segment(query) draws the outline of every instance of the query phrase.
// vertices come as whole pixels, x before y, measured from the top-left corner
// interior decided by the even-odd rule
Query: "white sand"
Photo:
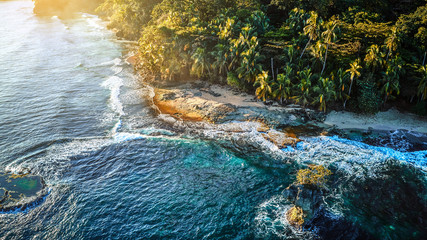
[[[391,109],[385,112],[380,112],[374,115],[362,115],[354,113],[346,112],[337,112],[333,111],[327,115],[327,117],[324,123],[330,125],[335,125],[339,128],[344,129],[365,129],[372,128],[378,130],[385,130],[392,131],[400,129],[417,132],[423,133],[427,133],[427,118],[408,113],[402,113],[395,109]]]
[[[222,95],[217,97],[211,94],[206,92],[202,92],[202,98],[213,101],[226,104],[231,104],[237,107],[262,107],[260,108],[266,107],[262,102],[258,101],[258,102],[254,100],[254,96],[252,96],[242,93],[238,94],[234,93],[231,89],[218,85],[213,85],[211,86],[210,86],[209,90],[217,94],[218,94]]]

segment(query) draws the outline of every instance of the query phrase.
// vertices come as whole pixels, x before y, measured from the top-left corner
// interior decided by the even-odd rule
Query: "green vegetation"
[[[425,0],[330,0],[310,1],[294,0],[105,0],[98,8],[98,12],[110,19],[110,27],[117,30],[118,36],[139,41],[139,49],[137,69],[151,75],[158,81],[175,81],[181,79],[197,78],[209,81],[229,84],[234,87],[254,93],[263,101],[294,102],[322,110],[346,108],[350,110],[371,113],[388,106],[402,103],[413,106],[426,106],[427,94],[426,66],[427,46],[427,5]],[[41,2],[48,0],[35,0]]]
[[[297,176],[296,176],[298,184],[315,186],[322,187],[326,183],[327,179],[328,176],[332,174],[332,172],[323,166],[321,165],[312,165],[308,167],[310,168],[308,169],[302,169],[297,172]]]

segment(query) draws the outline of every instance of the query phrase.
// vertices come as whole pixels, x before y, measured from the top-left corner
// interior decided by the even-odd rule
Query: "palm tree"
[[[382,66],[384,62],[383,57],[384,57],[382,52],[381,51],[379,46],[375,44],[373,44],[367,49],[367,53],[365,57],[365,61],[367,66],[372,66],[372,71],[374,74],[377,68],[377,67]]]
[[[294,63],[296,55],[295,53],[295,49],[292,45],[284,49],[284,54],[283,54],[286,64],[292,66],[292,67],[296,65]]]
[[[220,75],[227,75],[228,71],[228,47],[223,44],[217,44],[215,47],[215,51],[210,54],[216,59],[212,65],[213,68],[217,70]]]
[[[425,63],[425,62],[427,54],[427,47],[424,47],[425,51],[423,60],[422,64],[424,67]]]
[[[239,64],[241,61],[241,57],[243,52],[248,49],[253,48],[257,49],[259,44],[257,39],[254,35],[253,37],[254,29],[249,25],[247,25],[241,29],[240,37],[236,39],[232,39],[230,42],[230,46],[231,45],[229,50],[231,54],[230,55],[230,60],[231,60],[228,68],[229,70],[233,70],[235,66]]]
[[[316,12],[312,11],[311,13],[310,11],[310,17],[307,21],[307,23],[303,30],[304,34],[308,36],[309,38],[309,40],[303,50],[301,54],[300,59],[301,59],[305,51],[312,41],[313,41],[317,40],[319,33],[319,26],[318,15]]]
[[[426,65],[425,64],[426,59],[427,55],[427,29],[424,27],[420,27],[419,29],[418,27],[418,32],[419,33],[415,34],[415,38],[418,39],[421,44],[421,48],[424,52],[424,58],[423,56],[422,66]]]
[[[266,100],[272,92],[272,90],[270,80],[268,73],[268,71],[262,71],[261,73],[257,75],[256,80],[254,84],[255,87],[257,87],[255,93],[258,99],[262,99],[262,101],[266,101]]]
[[[326,29],[321,35],[325,44],[326,44],[326,48],[323,66],[320,76],[322,75],[325,69],[326,65],[327,57],[329,46],[333,41],[334,43],[336,39],[337,21],[335,20],[331,20],[333,21],[329,21],[326,25]]]
[[[397,73],[393,71],[387,71],[385,74],[383,79],[384,83],[383,87],[381,88],[381,92],[383,92],[385,96],[384,101],[385,104],[393,92],[395,92],[400,95],[399,77]]]
[[[427,99],[427,66],[425,65],[426,66],[422,66],[419,71],[420,71],[422,75],[418,88],[418,95],[420,96],[420,100],[424,100]]]
[[[350,73],[350,85],[348,95],[349,98],[350,96],[352,87],[355,76],[356,78],[360,76],[361,74],[359,71],[359,69],[363,68],[359,65],[359,59],[356,60],[350,64],[350,69],[348,69],[345,71]],[[346,99],[343,106],[345,110],[346,103],[348,99]]]
[[[197,48],[193,55],[191,57],[194,61],[193,65],[192,66],[192,72],[199,77],[203,77],[206,73],[210,73],[210,65],[208,60],[208,56],[205,49],[200,47],[198,48]]]
[[[348,72],[345,71],[341,68],[339,68],[336,73],[335,75],[331,74],[331,79],[334,80],[336,88],[337,98],[339,99],[343,99],[343,97],[347,98],[347,96],[345,93],[345,84],[347,80],[348,76]]]
[[[388,60],[388,59],[392,52],[396,50],[400,41],[400,39],[398,35],[398,30],[396,26],[393,26],[390,34],[386,39],[384,43],[385,43],[385,46],[388,51],[386,59],[387,62]]]
[[[323,62],[323,54],[325,50],[325,46],[321,41],[317,41],[315,44],[310,46],[309,49],[310,54],[312,57],[312,68],[316,63],[318,59],[321,62]]]
[[[399,83],[400,75],[405,71],[403,67],[404,63],[401,57],[397,55],[395,58],[390,61],[389,62],[387,69],[383,78],[384,85],[383,86],[381,90],[384,94],[384,96],[385,94],[384,103],[386,103],[389,97],[392,96],[393,92],[400,94],[400,87]]]
[[[279,74],[277,77],[277,81],[273,83],[274,90],[272,95],[279,100],[281,104],[283,104],[283,100],[289,98],[290,96],[292,84],[291,79],[293,73],[293,69],[288,65],[287,65],[283,74]]]
[[[311,94],[311,84],[312,76],[311,69],[307,68],[302,71],[298,72],[298,77],[301,83],[297,84],[301,94],[293,97],[296,101],[298,103],[302,103],[303,107],[304,107],[310,102]]]
[[[246,79],[249,83],[253,83],[256,79],[258,74],[263,71],[262,70],[262,65],[258,63],[263,59],[263,56],[257,50],[258,45],[258,41],[256,37],[252,37],[247,43],[247,45],[248,49],[241,54],[242,59],[240,67],[235,70],[238,74],[239,78],[241,78]]]
[[[333,97],[335,100],[336,98],[335,86],[333,82],[334,81],[331,81],[327,78],[320,77],[318,81],[318,85],[314,87],[314,92],[318,94],[318,95],[312,103],[313,105],[317,103],[320,103],[319,110],[326,112],[327,102],[331,101]]]

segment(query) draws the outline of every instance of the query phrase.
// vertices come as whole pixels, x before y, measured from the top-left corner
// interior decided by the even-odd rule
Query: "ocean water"
[[[32,1],[0,1],[0,140],[0,171],[18,172],[26,169],[44,178],[50,190],[44,202],[23,212],[0,213],[0,239],[318,239],[316,226],[303,231],[292,229],[283,215],[291,205],[281,194],[295,179],[296,171],[310,164],[323,164],[333,171],[324,199],[328,213],[335,218],[351,222],[376,239],[425,239],[427,226],[427,182],[426,177],[427,153],[425,149],[410,152],[383,146],[375,146],[336,137],[303,137],[301,144],[281,150],[266,141],[255,129],[227,137],[215,128],[204,129],[194,126],[195,130],[183,133],[161,121],[150,100],[152,93],[150,87],[142,85],[124,59],[127,53],[125,44],[117,40],[97,16],[77,12],[73,18],[39,17],[32,13]]]

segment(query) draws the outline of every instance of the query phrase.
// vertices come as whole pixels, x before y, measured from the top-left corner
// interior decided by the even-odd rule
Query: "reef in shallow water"
[[[9,212],[17,210],[23,211],[32,206],[40,202],[47,195],[48,191],[45,183],[42,177],[28,174],[18,174],[4,173],[0,172],[0,212]]]

